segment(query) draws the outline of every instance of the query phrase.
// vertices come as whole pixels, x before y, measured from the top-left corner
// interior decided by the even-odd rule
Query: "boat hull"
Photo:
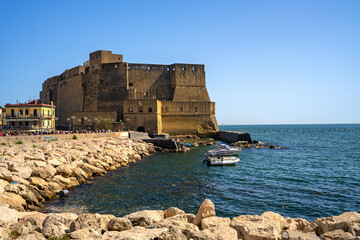
[[[240,159],[235,157],[228,157],[214,158],[208,157],[203,161],[208,163],[206,164],[209,166],[223,166],[234,165],[238,162],[240,162]]]

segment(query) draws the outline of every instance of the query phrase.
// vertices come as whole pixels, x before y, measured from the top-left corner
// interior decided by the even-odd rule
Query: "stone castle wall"
[[[205,83],[205,65],[191,64],[179,64],[165,65],[129,63],[123,62],[123,56],[106,51],[97,51],[90,54],[89,61],[85,62],[84,66],[80,66],[67,70],[60,75],[48,79],[44,82],[40,97],[44,103],[54,102],[57,107],[58,126],[68,125],[67,119],[76,112],[116,112],[117,117],[116,122],[124,119],[124,100],[161,100],[161,115],[167,116],[168,121],[164,125],[167,132],[183,134],[177,130],[185,128],[175,125],[188,122],[192,133],[199,129],[199,124],[210,126],[217,132],[217,125],[215,115],[215,105],[210,100]],[[147,120],[145,115],[141,112],[141,117],[147,122],[154,122],[153,115],[148,116],[151,120]],[[131,128],[138,127],[136,122],[131,122]],[[191,118],[191,114],[197,116]]]

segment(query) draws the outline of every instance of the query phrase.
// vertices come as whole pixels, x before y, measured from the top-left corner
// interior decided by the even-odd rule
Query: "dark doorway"
[[[145,132],[145,128],[141,126],[137,128],[137,131],[140,132]]]

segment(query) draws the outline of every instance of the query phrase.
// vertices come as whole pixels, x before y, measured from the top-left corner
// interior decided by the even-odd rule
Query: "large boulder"
[[[12,177],[12,173],[6,168],[4,167],[0,167],[0,179],[2,179],[8,181],[8,182],[11,181]]]
[[[277,227],[278,232],[282,232],[286,227],[286,229],[288,228],[288,224],[285,218],[280,215],[280,214],[269,211],[267,212],[265,212],[260,216],[267,219],[273,223],[274,223],[278,226]]]
[[[40,178],[49,180],[55,175],[57,171],[56,170],[52,165],[48,164],[44,167],[40,166],[38,167],[34,167],[33,169],[32,176],[36,177],[40,177]]]
[[[9,207],[18,211],[25,211],[25,209],[27,206],[26,201],[20,196],[18,194],[6,192],[5,194],[0,194],[0,203],[4,203],[9,205]]]
[[[195,225],[200,226],[202,219],[209,217],[216,216],[215,207],[213,203],[209,199],[205,199],[203,203],[200,206],[197,214],[193,222]]]
[[[167,228],[147,229],[138,229],[134,228],[134,229],[123,231],[109,231],[105,232],[102,238],[104,240],[115,240],[113,239],[122,240],[148,240],[159,239],[159,237],[165,232],[169,230]]]
[[[19,212],[13,209],[10,209],[8,206],[4,205],[0,205],[0,227],[7,227],[12,224],[15,224],[18,220],[19,216]]]
[[[11,167],[10,170],[12,173],[12,174],[24,179],[27,179],[31,177],[33,171],[31,167],[29,166],[28,166],[15,165]]]
[[[112,219],[111,219],[109,223],[107,225],[108,230],[111,231],[121,231],[128,230],[132,228],[132,224],[130,220],[126,218],[121,218],[117,217]]]
[[[214,217],[209,217],[202,220],[201,224],[201,228],[204,230],[210,228],[226,227],[230,227],[230,218],[225,218],[213,216]]]
[[[0,194],[5,192],[5,188],[9,183],[9,182],[3,179],[0,179]]]
[[[66,236],[70,231],[71,218],[67,218],[64,216],[60,214],[51,214],[47,216],[43,222],[42,226],[42,230],[41,232],[45,237],[50,238],[48,237],[60,238]]]
[[[164,220],[164,212],[161,210],[145,210],[141,211],[135,212],[125,216],[123,216],[131,221],[133,226],[140,226],[147,227],[152,224],[161,221],[163,218]]]
[[[301,239],[308,240],[320,240],[320,238],[314,233],[316,232],[310,232],[306,233],[298,231],[286,230],[288,231],[284,231],[281,235],[281,239],[284,240],[303,240]]]
[[[231,227],[238,231],[238,237],[245,240],[262,239],[280,239],[280,233],[278,229],[278,224],[272,222],[266,218],[256,215],[243,215],[238,217],[233,218],[230,224]]]
[[[209,228],[203,231],[202,232],[202,238],[200,239],[217,240],[236,240],[238,239],[237,232],[236,230],[230,227],[222,226],[221,227]]]
[[[356,223],[360,223],[360,214],[356,212],[346,212],[338,216],[337,216],[318,218],[313,221],[318,225],[318,234],[322,234],[331,231],[335,230],[340,229],[346,232],[350,231],[350,227]]]
[[[181,214],[185,214],[186,213],[182,210],[178,208],[175,207],[171,207],[169,208],[164,211],[164,216],[165,220],[166,218]]]
[[[355,238],[351,233],[343,231],[342,229],[336,229],[338,230],[329,231],[321,235],[320,236],[321,240],[353,240],[358,239],[360,238]]]
[[[46,215],[42,213],[36,212],[32,213],[23,217],[17,222],[16,223],[11,225],[10,228],[12,232],[16,232],[20,234],[21,235],[25,235],[34,232],[34,231],[41,232],[42,228],[42,224],[46,217]]]
[[[180,215],[175,215],[175,216],[164,219],[158,222],[153,224],[153,227],[158,228],[172,228],[179,229],[188,239],[193,238],[199,235],[199,228],[195,225],[191,223],[188,222],[188,217],[184,214]]]
[[[56,168],[57,174],[58,174],[66,178],[70,177],[71,176],[73,172],[73,168],[71,164],[63,164],[57,167]]]
[[[75,231],[70,233],[69,235],[71,239],[84,240],[82,239],[94,240],[98,240],[102,239],[102,236],[101,229],[92,227],[86,227],[88,228],[79,229]]]
[[[85,213],[86,214],[81,214],[73,223],[72,221],[70,228],[71,232],[81,229],[90,227],[93,228],[99,229],[104,231],[108,231],[107,226],[111,219],[111,218],[106,215],[95,214]],[[115,218],[113,215],[112,218]]]

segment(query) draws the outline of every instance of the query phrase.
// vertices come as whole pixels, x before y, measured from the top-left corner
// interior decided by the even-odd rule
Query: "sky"
[[[44,81],[48,78],[60,74],[65,70],[82,64],[88,59],[89,53],[98,50],[107,50],[124,55],[124,62],[137,63],[161,64],[184,63],[205,64],[207,88],[212,101],[216,102],[216,116],[219,124],[295,124],[328,123],[360,123],[360,0],[286,0],[186,1],[112,1],[108,0],[100,1],[50,1],[0,0],[0,104],[24,102],[32,98],[38,98]]]

